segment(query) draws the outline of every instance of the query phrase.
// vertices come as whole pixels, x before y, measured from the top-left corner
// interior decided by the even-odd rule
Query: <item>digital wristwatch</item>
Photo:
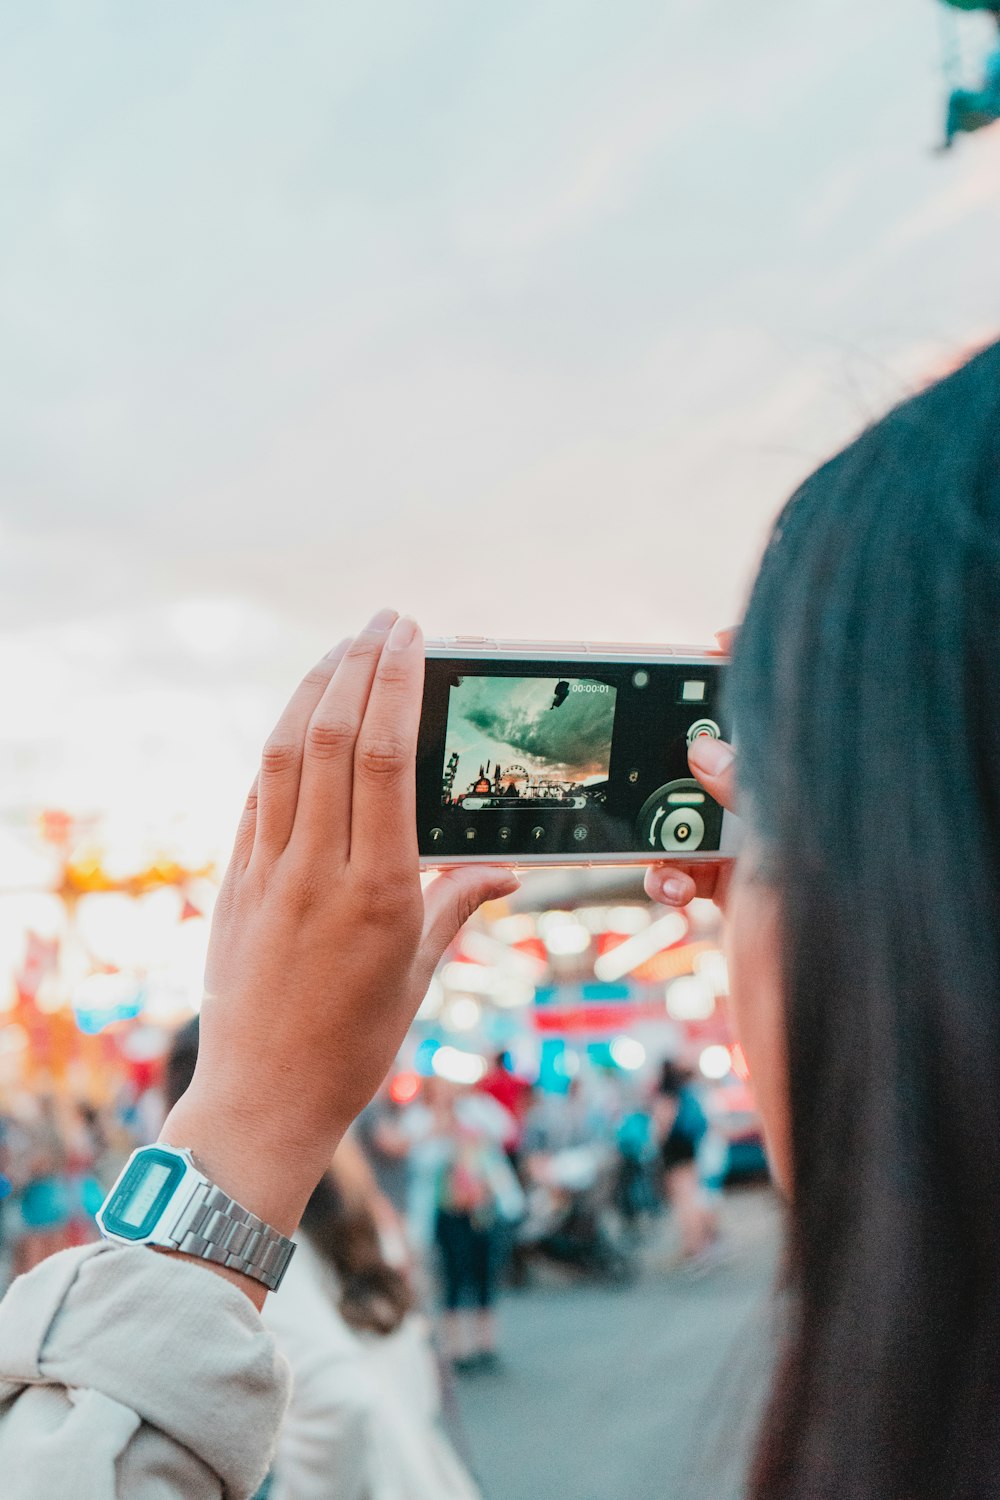
[[[190,1150],[159,1143],[134,1150],[95,1217],[102,1236],[118,1244],[156,1246],[177,1251],[238,1271],[264,1285],[270,1292],[278,1290],[296,1245],[231,1198],[199,1169]]]

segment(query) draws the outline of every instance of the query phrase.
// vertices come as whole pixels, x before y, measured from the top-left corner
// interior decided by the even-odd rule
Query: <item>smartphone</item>
[[[737,852],[740,830],[738,818],[722,809],[690,774],[687,746],[699,735],[732,738],[723,696],[726,657],[700,648],[589,643],[536,643],[457,637],[428,643],[417,765],[418,838],[422,865],[433,867],[478,862],[516,866],[582,866],[725,859]]]

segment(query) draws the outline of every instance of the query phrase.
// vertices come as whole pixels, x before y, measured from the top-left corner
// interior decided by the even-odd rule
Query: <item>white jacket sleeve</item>
[[[289,1375],[250,1300],[223,1278],[180,1258],[102,1243],[58,1253],[15,1282],[0,1305],[0,1471],[4,1500],[182,1500],[241,1500],[253,1494],[265,1477],[288,1395]]]

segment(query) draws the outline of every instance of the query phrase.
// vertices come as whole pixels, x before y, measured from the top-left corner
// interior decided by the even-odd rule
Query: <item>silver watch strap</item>
[[[278,1290],[295,1248],[294,1241],[283,1236],[236,1202],[215,1185],[207,1182],[197,1188],[171,1231],[170,1242],[180,1251],[241,1272],[259,1281],[272,1291]]]

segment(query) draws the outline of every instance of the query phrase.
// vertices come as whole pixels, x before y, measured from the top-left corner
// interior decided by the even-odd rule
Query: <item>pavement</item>
[[[743,1459],[766,1385],[772,1322],[770,1310],[778,1247],[779,1215],[774,1197],[766,1187],[731,1191],[722,1205],[728,1255],[724,1262],[699,1277],[677,1267],[670,1221],[658,1227],[643,1251],[643,1271],[636,1285],[618,1290],[570,1280],[548,1270],[528,1289],[508,1292],[501,1310],[503,1370],[463,1377],[456,1390],[468,1457],[488,1500],[730,1500],[739,1497]]]

